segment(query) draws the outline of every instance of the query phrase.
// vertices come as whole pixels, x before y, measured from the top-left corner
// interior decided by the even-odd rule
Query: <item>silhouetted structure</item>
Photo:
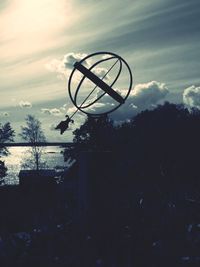
[[[56,171],[53,169],[48,169],[46,170],[21,170],[19,174],[19,184],[20,186],[29,188],[38,187],[38,189],[45,186],[47,187],[56,183],[55,179],[56,175]]]
[[[75,62],[74,67],[69,78],[68,82],[68,86],[69,96],[72,102],[77,109],[71,117],[71,118],[75,115],[78,110],[90,116],[105,116],[119,108],[123,104],[124,104],[130,93],[132,89],[132,73],[130,68],[126,61],[121,57],[116,54],[109,52],[97,52],[87,56],[82,59],[78,62]],[[92,112],[92,109],[87,108],[91,107],[101,99],[105,94],[109,95],[113,101],[113,105],[108,110],[104,110],[98,113],[96,112]],[[122,66],[127,70],[128,78],[127,86],[127,90],[125,95],[120,95],[120,89],[116,90],[114,87],[122,72]],[[92,82],[95,86],[79,105],[77,100],[80,90],[83,83],[86,78]],[[94,73],[94,69],[100,64],[110,61],[114,60],[114,64],[110,67],[102,77],[98,77],[98,75]],[[111,83],[107,84],[104,80],[109,73],[110,73],[117,63],[119,64],[119,69],[117,73],[116,71],[116,76]],[[71,85],[74,75],[78,70],[82,75],[75,91],[72,90]],[[94,58],[96,59],[97,55],[101,57],[101,59],[92,64],[89,68],[84,65],[87,63]],[[94,98],[90,99],[90,96],[94,93],[97,88],[101,89],[100,95],[98,95]]]

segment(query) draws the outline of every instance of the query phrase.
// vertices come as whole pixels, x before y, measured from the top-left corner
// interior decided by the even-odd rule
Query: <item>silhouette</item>
[[[68,84],[68,88],[69,96],[72,102],[76,108],[75,112],[70,116],[65,116],[68,118],[64,121],[61,121],[56,127],[55,129],[59,129],[62,135],[69,127],[69,123],[74,121],[72,119],[76,114],[79,111],[91,117],[103,117],[119,108],[123,104],[124,104],[130,93],[132,88],[132,73],[130,68],[126,61],[119,56],[113,53],[107,52],[100,52],[98,53],[94,53],[85,57],[80,62],[75,62],[74,67],[69,78]],[[117,81],[122,71],[123,63],[128,71],[130,77],[129,82],[129,86],[127,86],[127,93],[123,96],[117,91],[112,88]],[[106,112],[105,110],[99,113],[97,111],[91,112],[88,108],[92,106],[100,100],[105,94],[109,95],[112,99],[115,104],[109,108]],[[86,95],[81,104],[77,104],[77,98],[83,83],[86,78],[88,79],[95,85],[88,95]],[[97,66],[103,62],[109,61],[109,60],[116,59],[116,60],[106,72],[102,77],[98,77],[92,70]],[[117,73],[115,78],[112,83],[108,85],[104,80],[109,73],[114,67],[119,61],[119,69]],[[73,95],[71,89],[71,85],[73,78],[73,76],[76,70],[77,70],[83,75],[78,84]],[[106,56],[106,58],[102,58],[101,60],[97,61],[91,66],[87,69],[83,64],[90,58],[99,55]],[[98,87],[103,92],[96,96],[95,100],[91,97],[94,92]],[[88,99],[90,103],[86,103]]]
[[[4,183],[4,177],[6,176],[7,168],[5,167],[5,163],[4,162],[0,160],[0,185]]]
[[[31,144],[31,156],[24,165],[24,167],[32,167],[37,170],[44,164],[41,159],[44,148],[40,146],[36,145],[41,142],[44,143],[46,142],[46,139],[43,131],[41,127],[41,122],[33,116],[28,114],[25,120],[26,122],[26,126],[21,127],[21,131],[20,136],[26,141]]]
[[[125,101],[124,100],[121,95],[120,95],[115,91],[108,85],[102,80],[97,76],[94,74],[83,65],[78,62],[77,61],[74,65],[74,67],[78,70],[86,77],[91,80],[94,84],[100,88],[106,93],[109,95],[115,100],[121,104],[124,104]]]
[[[6,123],[2,125],[0,122],[0,159],[2,155],[7,156],[9,155],[9,152],[6,146],[6,142],[13,142],[14,140],[15,133],[11,126],[9,122]],[[0,185],[4,184],[4,177],[6,176],[7,170],[6,166],[5,165],[4,161],[0,160],[0,181]]]
[[[64,116],[67,118],[65,121],[61,121],[56,127],[55,129],[58,130],[60,130],[60,134],[62,134],[68,129],[69,125],[70,122],[74,123],[74,119],[73,121],[68,115]]]
[[[2,125],[0,122],[0,156],[3,155],[7,155],[9,154],[7,149],[5,143],[9,142],[13,142],[14,140],[15,132],[12,128],[9,122],[6,123]]]
[[[36,187],[24,188],[17,186],[7,186],[0,187],[0,210],[1,214],[0,229],[0,266],[35,266],[46,265],[54,267],[63,266],[94,266],[139,267],[200,266],[200,254],[199,250],[200,240],[199,230],[200,226],[200,201],[199,158],[200,144],[199,140],[200,132],[200,111],[196,109],[187,110],[183,105],[166,103],[152,110],[147,110],[139,114],[130,121],[117,126],[106,116],[95,119],[89,116],[84,124],[74,131],[74,145],[69,147],[65,154],[66,158],[73,152],[78,161],[65,171],[58,183],[48,189],[46,184],[40,188]],[[88,202],[83,202],[85,194],[85,184],[79,182],[80,166],[78,157],[83,150],[96,165],[91,168],[85,168],[84,163],[82,170],[90,173]],[[78,217],[78,212],[82,213],[82,203],[90,204],[92,211],[90,228],[84,228],[82,217]],[[95,151],[99,161],[95,160],[93,151]],[[104,151],[108,152],[105,158]]]
[[[87,56],[80,61],[79,62],[75,62],[74,67],[69,78],[68,85],[69,96],[72,102],[77,109],[71,118],[75,115],[78,110],[90,116],[99,116],[106,115],[114,111],[120,107],[125,101],[128,97],[132,88],[132,74],[131,70],[129,66],[125,60],[119,56],[113,53],[107,52],[98,52]],[[114,91],[114,86],[118,79],[122,71],[123,64],[127,70],[129,75],[129,81],[127,85],[127,90],[126,95],[121,95],[118,87],[118,91]],[[109,95],[113,101],[114,104],[113,107],[98,113],[97,110],[95,113],[87,109],[92,106],[100,100],[105,94]],[[85,98],[81,104],[77,104],[77,98],[85,78],[86,78],[93,82],[95,86]],[[110,67],[102,77],[100,77],[93,72],[95,67],[102,63],[113,59],[116,60]],[[79,82],[79,83],[74,93],[71,90],[71,84],[73,79],[73,75],[77,69],[83,75]],[[108,85],[104,80],[117,63],[119,63],[119,70],[115,73],[116,77],[114,79],[111,84]],[[89,58],[95,57],[97,56],[105,56],[105,58],[101,58],[101,60],[97,61],[92,65],[88,68],[86,68],[85,64]],[[100,88],[102,92],[95,98],[90,98],[94,92],[98,88]]]

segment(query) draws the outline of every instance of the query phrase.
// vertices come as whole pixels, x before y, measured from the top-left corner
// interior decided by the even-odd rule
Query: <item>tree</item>
[[[7,149],[4,144],[7,142],[13,142],[14,140],[15,132],[12,128],[9,122],[6,123],[2,125],[1,123],[0,126],[0,155],[8,155],[9,153]]]
[[[27,164],[24,164],[24,166],[32,167],[33,168],[37,170],[43,166],[44,166],[45,163],[42,160],[42,156],[44,148],[40,146],[38,146],[38,143],[42,142],[42,143],[46,142],[46,139],[43,131],[41,127],[41,122],[33,116],[31,115],[27,115],[26,119],[25,117],[26,125],[27,126],[22,126],[20,136],[31,145],[31,149],[30,154],[31,152],[31,158],[29,159]]]
[[[14,140],[14,131],[11,127],[11,126],[9,122],[8,122],[4,124],[5,125],[0,124],[0,156],[2,155],[7,156],[9,153],[5,145],[6,142],[13,142]],[[0,160],[0,183],[1,185],[4,181],[4,177],[6,176],[7,169],[5,165],[4,161]]]
[[[113,137],[112,135],[115,131],[114,124],[113,126],[113,121],[106,116],[105,116],[97,118],[89,117],[88,117],[84,124],[78,129],[77,129],[73,132],[74,136],[73,142],[76,144],[80,144],[84,145],[90,149],[101,150],[106,150],[110,149],[113,143]]]
[[[117,157],[117,166],[122,165],[124,170],[123,176],[127,175],[128,179],[137,179],[151,185],[156,185],[160,184],[160,187],[170,188],[174,185],[179,186],[190,181],[190,185],[194,188],[199,188],[195,185],[199,184],[200,189],[199,172],[199,158],[200,144],[199,140],[200,132],[200,109],[187,109],[183,104],[172,104],[167,102],[162,105],[158,105],[155,109],[143,111],[129,121],[131,122],[126,122],[116,127],[108,117],[101,117],[97,119],[89,117],[82,126],[74,131],[74,147],[65,151],[66,158],[75,151],[75,156],[81,151],[95,150],[112,151]]]
[[[5,165],[4,161],[1,161],[0,159],[0,184],[4,183],[4,178],[6,175],[7,169]]]
[[[64,153],[65,157],[65,159],[69,157],[76,157],[79,152],[82,151],[107,151],[111,151],[112,150],[114,145],[115,145],[115,135],[116,129],[113,124],[113,121],[106,116],[101,116],[103,117],[96,118],[92,117],[88,117],[83,125],[80,126],[80,128],[76,129],[73,133],[74,136],[73,141],[74,146],[72,148],[66,149]]]
[[[199,157],[200,145],[199,141],[200,131],[200,110],[196,109],[192,109],[188,110],[184,105],[165,103],[164,105],[160,105],[153,110],[147,110],[142,112],[132,119],[130,123],[121,125],[118,135],[121,139],[126,141],[125,142],[119,141],[119,154],[123,155],[124,162],[128,163],[130,161],[130,166],[139,174],[140,180],[144,179],[145,184],[155,185],[169,191],[173,188],[188,184],[194,188],[200,188],[199,175]],[[131,170],[128,172],[133,176]]]

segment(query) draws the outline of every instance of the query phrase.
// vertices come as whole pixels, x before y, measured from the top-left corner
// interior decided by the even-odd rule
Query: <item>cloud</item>
[[[42,108],[41,111],[44,115],[45,114],[57,116],[63,116],[64,115],[61,110],[61,109],[56,108],[50,109],[46,108]]]
[[[41,111],[43,114],[47,114],[50,115],[51,114],[50,109],[46,108],[42,108]]]
[[[61,65],[65,67],[65,69],[69,69],[69,70],[73,69],[74,64],[75,62],[79,62],[81,60],[88,55],[86,54],[82,53],[69,53],[65,55],[64,56],[63,60],[61,64]],[[108,70],[106,68],[100,67],[95,67],[91,70],[99,77],[103,77],[106,73]],[[89,60],[84,61],[84,65],[88,68],[92,65],[91,59],[87,59]]]
[[[191,86],[185,89],[183,93],[183,103],[191,107],[195,107],[200,109],[200,87],[195,87],[194,85],[192,86]]]
[[[167,95],[169,91],[165,84],[156,81],[152,81],[150,82],[136,85],[130,96],[129,101],[132,100],[134,105],[138,107],[143,109],[150,106],[155,105]]]
[[[87,54],[81,53],[69,53],[65,55],[64,56],[64,57],[62,61],[62,63],[65,67],[67,69],[73,69],[73,66],[75,62],[79,61],[85,57],[87,56]],[[89,64],[87,60],[86,63],[87,66]]]
[[[51,72],[57,73],[57,78],[62,80],[65,78],[69,77],[69,76],[71,72],[74,67],[74,63],[77,62],[78,62],[88,55],[84,53],[74,53],[72,52],[64,55],[62,60],[54,59],[50,62],[45,65],[46,69]],[[103,67],[99,67],[95,66],[92,70],[92,72],[96,75],[101,78],[106,74],[108,70],[107,69]],[[73,78],[78,81],[82,78],[82,74],[78,72],[76,72]],[[89,59],[85,61],[84,62],[85,67],[89,68],[92,64],[92,61]],[[110,76],[106,76],[104,80],[108,80]]]
[[[69,54],[65,54],[61,60],[55,59],[54,59],[50,62],[46,64],[45,65],[46,69],[50,71],[50,72],[54,72],[57,73],[57,76],[60,80],[68,76],[73,68],[74,63],[77,61],[79,61],[84,58],[88,54],[80,53],[67,53]],[[87,62],[86,60],[86,64],[87,66]]]
[[[67,110],[67,106],[69,105],[65,104],[60,108],[61,111],[66,112]]]
[[[55,109],[51,109],[50,111],[52,115],[57,116],[62,116],[63,114],[60,109],[54,108]]]
[[[31,108],[32,106],[33,105],[29,102],[27,101],[23,101],[23,100],[19,102],[19,106],[22,108]]]
[[[10,113],[8,112],[1,112],[0,115],[0,117],[9,117],[10,115]]]
[[[108,71],[108,69],[101,67],[95,67],[92,71],[94,74],[100,78],[103,78],[105,76],[104,80],[109,80],[109,75],[106,75]]]
[[[133,117],[138,113],[144,110],[153,108],[157,105],[165,98],[169,91],[165,84],[156,81],[152,81],[150,82],[141,84],[137,84],[130,94],[124,105],[120,106],[115,112],[111,113],[111,117],[116,120],[120,121],[132,118]],[[114,101],[111,100],[110,96],[106,95],[101,99],[101,102],[99,102],[90,107],[90,111],[98,113],[112,109],[115,106]],[[121,90],[121,94],[123,95],[127,92],[125,90]]]

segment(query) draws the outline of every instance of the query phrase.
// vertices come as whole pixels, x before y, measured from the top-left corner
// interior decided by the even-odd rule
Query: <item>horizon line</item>
[[[22,142],[13,142],[8,143],[0,143],[0,148],[3,147],[9,147],[26,146],[72,146],[73,144],[73,142],[38,142],[34,143]]]

